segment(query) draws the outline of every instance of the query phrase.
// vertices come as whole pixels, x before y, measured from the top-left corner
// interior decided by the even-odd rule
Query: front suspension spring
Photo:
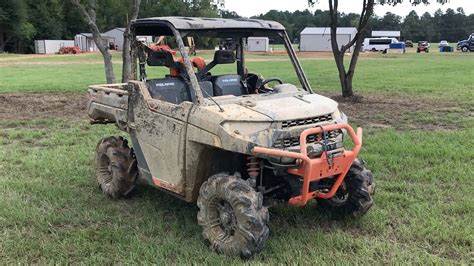
[[[247,170],[249,177],[254,179],[258,177],[261,169],[260,161],[254,156],[250,156],[246,158],[248,161],[246,165],[247,165]]]

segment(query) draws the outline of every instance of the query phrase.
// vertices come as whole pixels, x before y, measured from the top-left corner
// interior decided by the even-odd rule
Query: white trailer
[[[300,40],[299,51],[332,51],[331,38],[331,31],[329,27],[306,27],[300,34]],[[348,44],[354,37],[357,33],[357,29],[353,27],[338,27],[336,33],[336,39],[339,46]],[[353,53],[353,46],[348,50]]]
[[[58,52],[59,52],[60,48],[63,47],[74,46],[74,40],[35,40],[35,53],[38,54],[54,54]]]

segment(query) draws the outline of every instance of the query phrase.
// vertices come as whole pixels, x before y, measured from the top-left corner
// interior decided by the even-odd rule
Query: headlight
[[[336,111],[332,114],[334,119],[335,119],[337,123],[347,123],[348,120],[346,115],[338,109],[336,109]]]
[[[271,124],[271,122],[224,122],[222,125],[223,127],[227,132],[242,135],[249,135],[270,128]]]

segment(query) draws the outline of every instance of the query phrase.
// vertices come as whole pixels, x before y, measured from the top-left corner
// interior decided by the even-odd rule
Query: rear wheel
[[[118,137],[111,136],[103,139],[97,144],[96,151],[96,176],[100,189],[106,194],[113,198],[119,198],[125,196],[131,192],[135,185],[135,181],[138,175],[137,164],[133,150],[128,145],[127,140],[120,136]]]
[[[199,223],[203,228],[203,236],[209,242],[212,249],[220,253],[233,256],[238,255],[244,258],[248,258],[262,250],[270,232],[266,224],[269,219],[269,214],[267,208],[262,206],[263,201],[263,197],[261,193],[257,193],[245,180],[241,179],[239,174],[230,175],[223,173],[211,176],[201,187],[197,203],[199,210],[197,217]]]
[[[373,205],[373,200],[372,196],[375,191],[375,184],[373,181],[373,177],[372,172],[364,167],[364,162],[357,158],[353,163],[343,182],[333,198],[319,200],[320,205],[331,208],[343,215],[346,216],[358,217],[364,215]]]

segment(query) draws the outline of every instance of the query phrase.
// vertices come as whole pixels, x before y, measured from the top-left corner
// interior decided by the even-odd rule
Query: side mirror
[[[214,57],[213,61],[217,64],[231,64],[235,62],[236,60],[234,52],[230,50],[217,50],[214,55]]]
[[[166,51],[151,51],[148,53],[147,64],[150,66],[164,66],[171,67],[174,65],[174,61],[173,56],[172,54]]]

